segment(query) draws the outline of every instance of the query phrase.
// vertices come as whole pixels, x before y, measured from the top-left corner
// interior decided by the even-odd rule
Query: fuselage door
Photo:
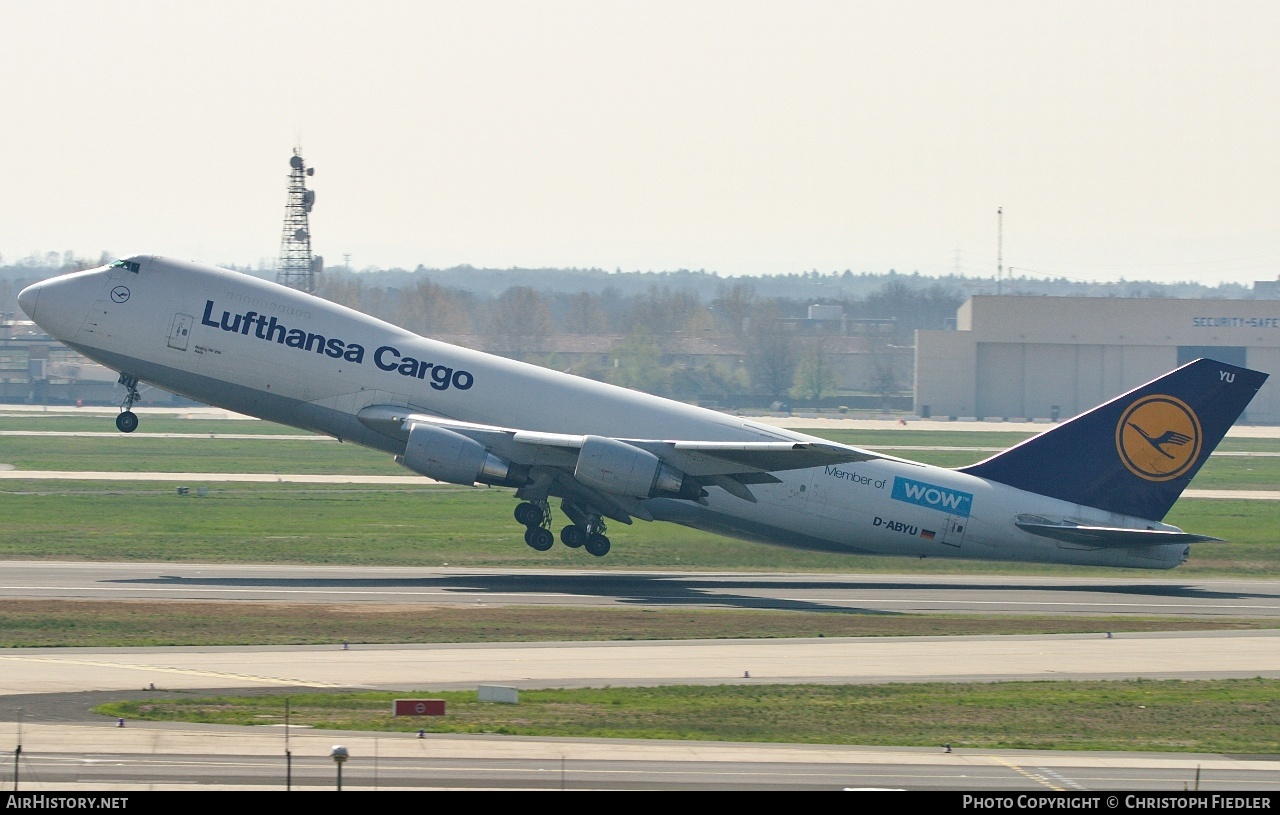
[[[813,470],[799,470],[779,474],[786,487],[786,506],[795,511],[803,511],[808,503],[814,486]]]
[[[947,516],[943,532],[940,538],[939,542],[957,548],[961,546],[969,519],[967,516],[956,515],[952,514]]]
[[[178,313],[174,316],[168,340],[168,347],[187,351],[190,331],[194,322],[194,316]]]

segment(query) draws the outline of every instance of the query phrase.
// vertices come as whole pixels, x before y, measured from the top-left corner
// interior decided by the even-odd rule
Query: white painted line
[[[0,480],[7,479],[108,481],[155,482],[241,482],[264,483],[268,482],[291,483],[413,485],[429,485],[442,483],[420,476],[333,475],[327,474],[224,473],[182,473],[79,471],[39,471],[5,470],[0,472]]]
[[[271,440],[336,442],[338,440],[328,436],[296,434],[178,433],[154,433],[138,432],[130,434],[123,434],[119,432],[77,431],[43,431],[7,430],[0,432],[0,437],[59,437],[129,439],[162,439],[245,440]]]

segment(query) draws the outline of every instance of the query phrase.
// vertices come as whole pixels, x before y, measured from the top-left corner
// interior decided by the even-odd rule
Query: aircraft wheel
[[[525,534],[525,541],[529,546],[537,551],[546,551],[552,548],[555,542],[554,537],[550,530],[540,527],[530,527]]]
[[[585,544],[586,549],[592,556],[601,557],[608,553],[611,545],[609,539],[603,535],[598,534],[589,536]]]
[[[136,414],[131,411],[123,411],[116,418],[115,423],[119,431],[125,433],[131,433],[139,426],[139,420]]]
[[[535,504],[528,502],[524,502],[517,505],[514,511],[514,517],[520,524],[531,527],[535,527],[541,524],[543,515],[541,509]]]
[[[587,536],[584,530],[580,527],[576,525],[568,525],[563,528],[560,534],[561,541],[568,547],[573,548],[581,548],[586,542]]]

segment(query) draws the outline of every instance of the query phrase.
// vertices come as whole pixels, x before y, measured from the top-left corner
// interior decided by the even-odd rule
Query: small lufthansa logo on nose
[[[110,295],[113,302],[118,303],[124,303],[130,298],[130,290],[124,286],[116,286],[111,290]]]

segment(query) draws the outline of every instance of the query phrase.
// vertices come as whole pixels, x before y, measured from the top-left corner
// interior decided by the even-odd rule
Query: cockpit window
[[[110,268],[123,268],[134,273],[138,273],[140,269],[140,263],[124,260],[117,260],[110,265]]]

